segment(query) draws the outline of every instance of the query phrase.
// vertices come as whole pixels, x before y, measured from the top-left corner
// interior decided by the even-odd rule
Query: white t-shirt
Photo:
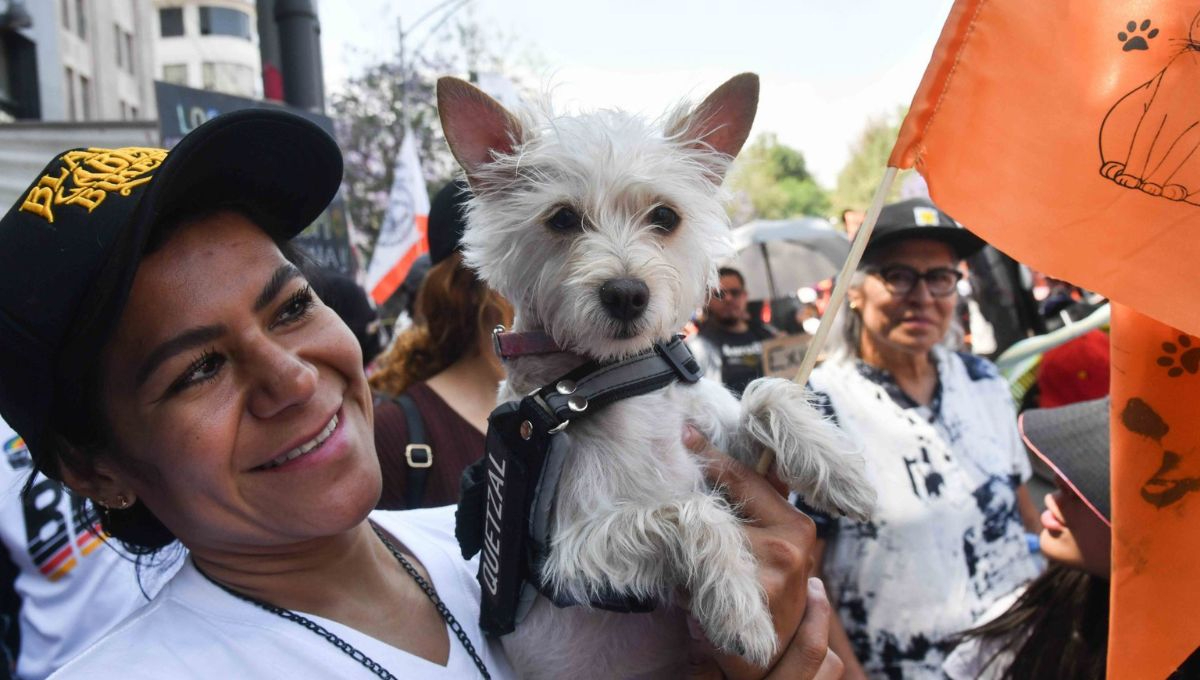
[[[1017,504],[1016,489],[1032,472],[1016,426],[1016,417],[1007,385],[987,360],[934,348],[940,389],[928,407],[910,402],[887,373],[855,361],[829,362],[814,371],[810,383],[819,402],[862,447],[878,497],[872,520],[862,524],[843,518],[832,521],[824,561],[824,575],[858,659],[871,677],[940,678],[950,636],[967,628],[994,603],[1037,575],[1039,568],[1029,549]]]
[[[10,567],[6,570],[16,574],[11,586],[20,600],[19,621],[21,645],[17,663],[17,676],[24,679],[42,679],[104,635],[111,627],[148,601],[139,587],[133,560],[119,551],[115,542],[107,543],[90,531],[83,512],[88,502],[69,492],[66,488],[40,474],[36,476],[29,499],[20,494],[34,468],[22,438],[0,420],[0,440],[4,461],[0,466],[0,536]]]
[[[120,624],[110,635],[52,676],[57,680],[96,680],[250,678],[369,680],[376,675],[313,631],[229,594],[206,579],[189,560],[150,605]],[[463,561],[454,536],[454,506],[401,512],[375,511],[370,517],[405,546],[425,567],[438,594],[465,631],[494,679],[514,677],[498,642],[488,641],[479,629],[480,591],[475,576],[478,561]],[[450,630],[450,656],[445,667],[411,654],[334,621],[303,612],[305,616],[347,642],[399,678],[479,678],[478,668]]]

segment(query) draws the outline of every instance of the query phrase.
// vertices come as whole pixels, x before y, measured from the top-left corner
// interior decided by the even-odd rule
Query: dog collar
[[[502,361],[521,356],[556,353],[563,351],[550,335],[540,331],[514,332],[505,331],[503,325],[498,325],[493,330],[493,348],[496,354]]]

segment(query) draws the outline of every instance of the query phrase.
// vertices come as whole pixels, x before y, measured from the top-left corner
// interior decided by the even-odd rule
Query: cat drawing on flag
[[[1106,114],[1100,130],[1101,174],[1121,186],[1140,190],[1148,195],[1200,205],[1200,13],[1192,19],[1185,45],[1156,76],[1122,97]]]

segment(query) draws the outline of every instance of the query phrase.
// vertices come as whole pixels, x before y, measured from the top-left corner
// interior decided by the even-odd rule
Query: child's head
[[[1111,515],[1109,471],[1109,400],[1105,398],[1056,408],[1031,410],[1022,415],[1020,422],[1021,433],[1028,447],[1054,470],[1057,490],[1046,496],[1046,510],[1042,516],[1043,529],[1040,535],[1040,546],[1046,557],[1058,563],[1081,569],[1107,579],[1111,569]]]

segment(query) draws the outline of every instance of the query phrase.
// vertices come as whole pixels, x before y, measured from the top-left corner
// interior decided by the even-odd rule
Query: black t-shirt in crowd
[[[749,383],[763,375],[762,360],[762,341],[775,337],[776,333],[771,328],[757,321],[751,321],[747,330],[743,332],[731,332],[715,323],[707,323],[699,331],[699,336],[709,344],[721,356],[721,382],[731,390],[740,395]]]

